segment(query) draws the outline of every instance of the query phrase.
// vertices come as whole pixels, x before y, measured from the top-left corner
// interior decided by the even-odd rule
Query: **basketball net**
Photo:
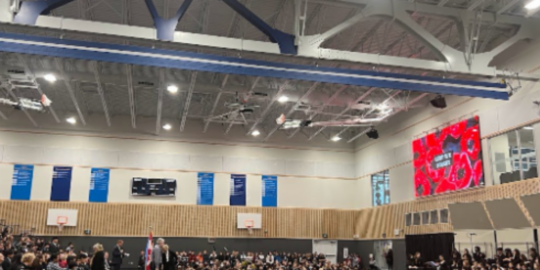
[[[247,228],[248,232],[250,235],[253,234],[254,221],[252,220],[245,220],[245,227]]]
[[[64,216],[58,216],[57,219],[57,225],[60,232],[62,231],[65,224],[67,224],[68,220],[68,218]]]

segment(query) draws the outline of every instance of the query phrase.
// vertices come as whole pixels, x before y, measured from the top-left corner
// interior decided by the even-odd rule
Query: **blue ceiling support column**
[[[180,7],[174,17],[167,19],[162,18],[157,11],[153,2],[153,0],[145,0],[147,6],[152,16],[157,33],[157,39],[167,41],[172,41],[174,38],[174,33],[179,22],[182,18],[191,4],[193,0],[185,0]]]
[[[38,1],[25,1],[21,3],[20,9],[18,13],[14,17],[13,22],[15,23],[31,25],[35,25],[38,17],[42,14],[48,14],[51,10],[59,7],[75,0],[40,0]]]
[[[295,36],[281,31],[273,28],[270,26],[246,7],[236,0],[221,0],[226,4],[234,10],[253,25],[267,36],[268,36],[271,42],[278,43],[281,53],[288,54],[297,55],[297,49],[294,43],[295,41]]]

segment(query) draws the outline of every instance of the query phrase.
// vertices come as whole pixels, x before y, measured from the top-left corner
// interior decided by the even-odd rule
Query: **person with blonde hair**
[[[103,246],[99,243],[96,243],[93,247],[93,255],[91,260],[90,261],[91,270],[106,270],[106,264],[103,250]]]
[[[176,267],[178,259],[176,252],[170,250],[168,244],[167,246],[166,244],[162,246],[162,260],[163,270],[174,270]]]
[[[22,256],[21,261],[21,263],[18,268],[18,270],[28,269],[32,269],[32,265],[33,265],[35,259],[35,255],[32,253],[26,253]]]

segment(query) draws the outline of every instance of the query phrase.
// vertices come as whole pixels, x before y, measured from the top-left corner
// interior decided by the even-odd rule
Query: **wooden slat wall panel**
[[[361,239],[380,239],[385,233],[387,238],[400,238],[407,234],[446,232],[452,231],[452,224],[437,224],[405,227],[405,213],[428,211],[447,208],[449,203],[483,201],[514,197],[532,224],[534,223],[525,209],[519,196],[540,193],[540,179],[533,179],[513,183],[436,196],[407,202],[357,210],[313,209],[245,207],[151,204],[133,204],[114,203],[102,204],[74,202],[16,201],[0,201],[0,219],[4,219],[10,224],[20,224],[21,229],[35,228],[34,233],[42,235],[59,235],[57,227],[46,226],[47,212],[49,208],[79,209],[78,227],[65,227],[60,235],[84,235],[84,229],[91,229],[94,236],[146,236],[151,225],[155,234],[161,236],[212,237],[300,238],[321,238],[325,232],[332,239],[351,239],[356,235]],[[237,230],[237,213],[261,213],[263,229],[254,231],[252,236],[245,230]],[[400,235],[394,236],[394,229],[400,229]]]
[[[531,180],[522,181],[501,185],[493,186],[448,194],[430,197],[407,202],[359,210],[359,213],[356,219],[355,233],[363,239],[377,239],[381,238],[383,233],[386,233],[387,238],[395,238],[394,233],[394,229],[404,230],[397,238],[401,238],[406,234],[418,234],[444,232],[450,232],[454,230],[451,224],[437,224],[405,227],[405,214],[408,213],[428,211],[448,208],[449,204],[460,202],[486,201],[514,197],[532,225],[534,225],[519,196],[540,193],[540,179],[529,179]]]

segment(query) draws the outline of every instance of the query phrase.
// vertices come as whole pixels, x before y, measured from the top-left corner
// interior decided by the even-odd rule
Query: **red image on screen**
[[[413,153],[414,157],[413,164],[415,172],[414,176],[415,190],[416,197],[419,197],[466,189],[471,187],[484,186],[484,178],[482,162],[482,156],[479,127],[479,118],[476,116],[444,128],[439,131],[413,141]]]

